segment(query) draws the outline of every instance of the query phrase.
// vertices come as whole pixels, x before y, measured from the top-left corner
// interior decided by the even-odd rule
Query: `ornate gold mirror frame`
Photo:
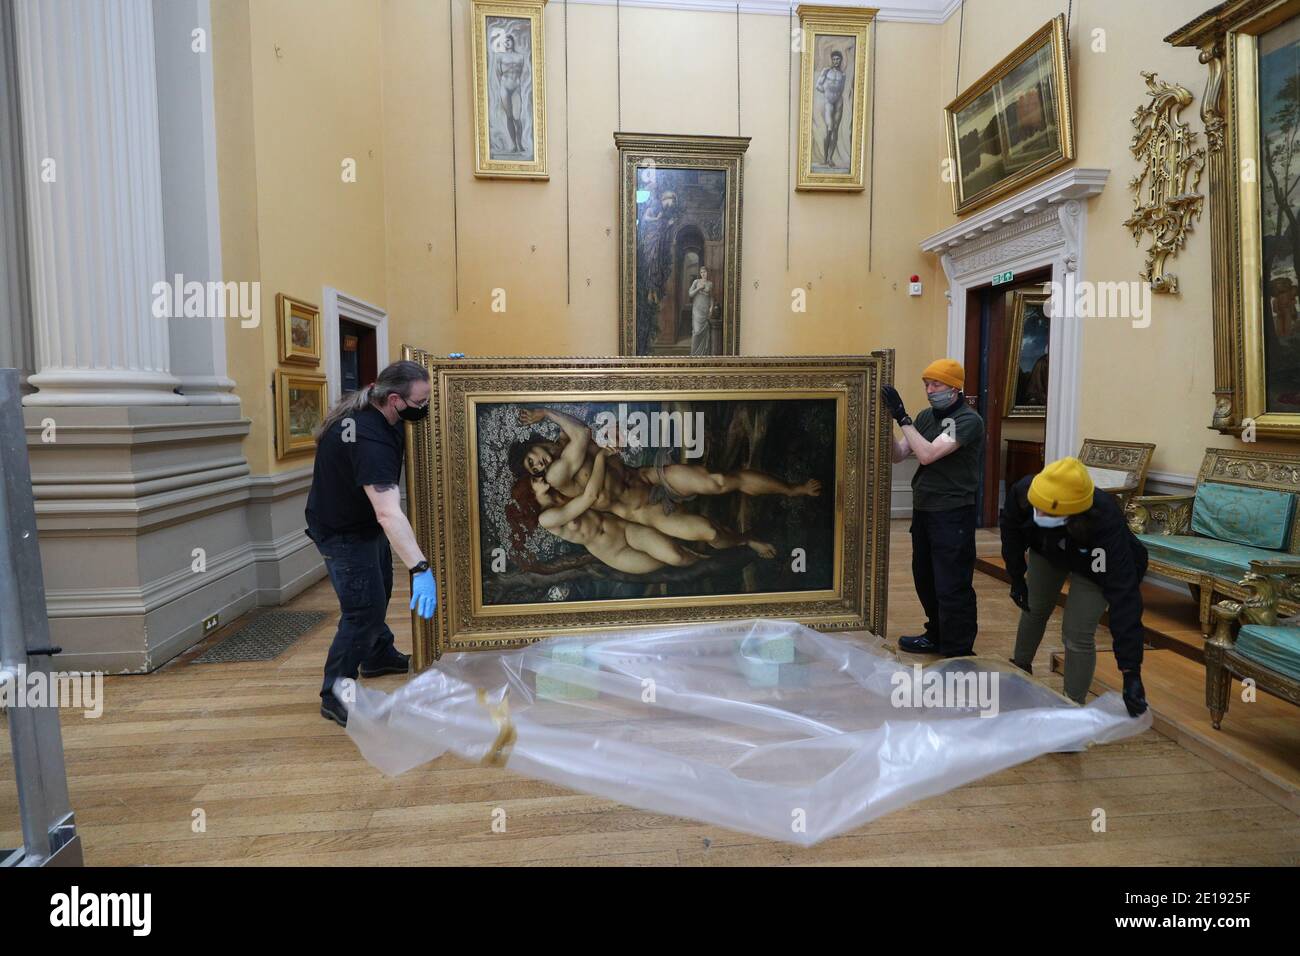
[[[433,380],[429,417],[408,427],[407,492],[412,524],[439,582],[439,603],[433,620],[412,619],[417,670],[449,651],[518,647],[549,636],[635,626],[735,620],[758,616],[794,620],[822,629],[864,629],[885,634],[891,477],[890,422],[879,396],[881,385],[893,381],[893,352],[879,351],[867,356],[672,359],[655,357],[441,359],[406,345],[402,356],[426,366]],[[702,462],[708,470],[760,468],[763,451],[782,437],[766,430],[772,418],[760,406],[813,401],[822,432],[836,436],[822,459],[833,464],[834,475],[786,475],[788,481],[818,478],[820,503],[808,503],[821,518],[817,584],[804,589],[754,588],[762,570],[747,570],[757,560],[791,562],[781,543],[795,541],[798,522],[783,505],[785,535],[769,526],[775,554],[741,544],[712,553],[708,560],[740,562],[746,587],[732,594],[699,589],[699,581],[675,594],[667,576],[649,584],[605,566],[596,554],[568,548],[556,557],[518,550],[498,530],[516,511],[531,479],[503,473],[514,446],[535,439],[533,411],[604,407],[619,404],[690,409],[690,403],[716,410],[739,401],[754,422],[726,419],[727,448],[749,449],[735,466],[715,461],[706,444]],[[573,563],[619,583],[618,597],[570,598],[570,594],[606,594],[573,577]],[[730,492],[700,492],[708,501],[684,500],[677,508],[699,513]],[[602,521],[619,522],[617,504],[590,504]],[[568,424],[591,427],[593,474],[599,436],[595,424],[571,418]],[[753,536],[764,530],[746,517],[734,530]],[[771,493],[750,491],[738,506],[745,515],[757,514],[747,495]],[[778,583],[791,577],[775,564],[766,567]],[[534,580],[539,569],[565,577]],[[740,445],[730,440],[739,425]]]
[[[1261,193],[1269,174],[1260,155],[1259,37],[1300,13],[1300,0],[1230,0],[1219,4],[1165,38],[1172,45],[1197,47],[1209,73],[1201,107],[1209,151],[1215,386],[1215,406],[1210,427],[1224,433],[1238,435],[1251,427],[1257,436],[1300,439],[1300,413],[1268,412],[1264,363],[1266,302],[1263,293],[1263,231]]]

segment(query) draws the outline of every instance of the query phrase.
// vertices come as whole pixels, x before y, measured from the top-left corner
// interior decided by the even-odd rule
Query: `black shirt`
[[[1025,551],[1030,548],[1059,568],[1084,576],[1100,587],[1108,603],[1108,625],[1113,637],[1113,650],[1121,670],[1133,670],[1141,665],[1145,635],[1142,623],[1143,606],[1140,584],[1147,570],[1148,555],[1145,547],[1129,529],[1124,514],[1111,494],[1095,490],[1092,505],[1086,512],[1071,516],[1063,527],[1044,528],[1033,522],[1033,507],[1027,499],[1032,476],[1025,476],[1008,489],[1000,518],[1003,557],[1012,582],[1024,580],[1027,570]]]
[[[306,506],[308,533],[315,540],[343,533],[377,534],[381,529],[363,485],[398,485],[401,476],[406,432],[402,424],[390,425],[381,412],[371,406],[332,425],[320,438],[316,452],[313,479]]]
[[[922,436],[931,442],[947,430],[946,423],[950,419],[953,425],[952,436],[960,447],[939,460],[918,467],[912,479],[914,509],[921,511],[944,511],[973,505],[981,478],[981,456],[985,435],[984,423],[979,415],[967,405],[963,397],[958,397],[953,406],[942,412],[936,412],[931,408],[925,408],[915,416],[914,426]]]

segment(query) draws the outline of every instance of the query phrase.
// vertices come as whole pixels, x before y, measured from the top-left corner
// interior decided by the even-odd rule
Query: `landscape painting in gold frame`
[[[321,314],[318,306],[289,296],[279,292],[276,297],[276,310],[278,326],[279,358],[280,363],[319,366],[322,357]]]
[[[826,190],[859,191],[865,188],[865,157],[869,139],[871,99],[869,61],[874,52],[873,43],[875,8],[801,5],[797,8],[801,32],[801,47],[798,190]]]
[[[886,609],[890,478],[889,425],[878,391],[892,379],[892,351],[862,356],[751,358],[495,358],[444,360],[407,345],[402,355],[427,367],[433,385],[429,418],[409,426],[408,497],[414,529],[439,581],[439,604],[432,621],[413,618],[417,669],[449,651],[516,647],[556,634],[767,617],[791,619],[825,629],[863,628],[883,635]]]
[[[277,459],[312,451],[316,446],[315,433],[323,421],[328,409],[327,380],[323,374],[277,369],[275,373],[276,441]]]
[[[485,178],[549,180],[546,147],[545,50],[544,14],[545,0],[471,0],[472,31],[475,149],[474,176]]]
[[[1057,15],[948,105],[945,115],[954,211],[958,215],[987,203],[1070,161],[1075,156],[1064,15]]]

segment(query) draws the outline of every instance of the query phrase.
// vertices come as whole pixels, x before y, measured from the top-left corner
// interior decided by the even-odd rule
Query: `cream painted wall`
[[[226,280],[261,281],[261,326],[253,331],[233,328],[227,336],[229,365],[245,412],[255,422],[244,450],[255,473],[279,472],[311,464],[310,454],[276,461],[271,383],[278,358],[274,297],[281,292],[321,305],[323,286],[330,285],[383,308],[386,300],[380,18],[380,0],[213,0],[219,162]],[[356,182],[344,182],[343,162],[355,159]]]
[[[618,280],[617,157],[612,134],[619,126],[617,37],[622,36],[622,128],[629,131],[736,135],[736,15],[624,7],[620,31],[614,6],[570,5],[567,14],[569,116],[565,116],[565,5],[554,0],[546,8],[549,182],[478,181],[472,174],[472,88],[467,1],[453,3],[454,72],[450,60],[447,9],[423,0],[383,0],[382,10],[386,210],[388,227],[387,282],[394,351],[406,340],[438,352],[496,355],[614,354],[617,350]],[[787,104],[797,126],[797,56],[792,56],[788,21],[783,16],[740,16],[740,133],[753,137],[745,161],[741,326],[741,351],[746,354],[852,353],[896,345],[901,379],[915,382],[912,399],[920,402],[919,370],[943,347],[945,314],[941,269],[917,249],[936,217],[930,167],[915,159],[942,151],[942,123],[917,123],[917,116],[932,116],[939,94],[935,72],[914,67],[935,60],[943,33],[936,25],[878,24],[874,228],[870,221],[871,194],[797,194],[787,189]],[[460,309],[455,307],[451,152],[453,78]],[[797,284],[809,289],[806,314],[791,312],[791,291]],[[914,271],[925,279],[925,296],[909,298],[905,282]],[[507,312],[491,311],[492,289],[505,289]],[[786,200],[790,207],[790,269],[786,269]],[[569,138],[569,197],[565,192],[565,127]],[[566,205],[571,281],[566,303]],[[868,236],[874,245],[868,271]]]
[[[1239,442],[1206,428],[1213,406],[1213,350],[1210,289],[1210,235],[1208,205],[1185,247],[1169,267],[1181,278],[1181,294],[1152,296],[1151,326],[1137,329],[1126,319],[1093,318],[1084,322],[1080,424],[1083,437],[1156,442],[1151,470],[1195,475],[1206,446],[1233,447]],[[1182,118],[1205,139],[1199,111],[1206,73],[1194,50],[1172,48],[1162,38],[1206,10],[1208,0],[1162,0],[1158,3],[1134,3],[1129,0],[1095,0],[1075,4],[1070,26],[1077,166],[1110,168],[1111,174],[1103,194],[1089,202],[1083,278],[1092,281],[1136,281],[1145,255],[1121,224],[1133,208],[1127,183],[1140,169],[1128,149],[1133,131],[1130,118],[1147,91],[1140,70],[1155,71],[1161,79],[1186,86],[1195,96]],[[939,104],[947,104],[955,94],[956,37],[961,33],[961,85],[968,86],[1039,26],[1066,8],[1060,0],[984,0],[966,5],[964,28],[956,15],[945,24]],[[954,222],[948,185],[941,184],[938,230]],[[1260,442],[1257,447],[1295,451],[1294,444]],[[1208,171],[1199,189],[1208,192]]]

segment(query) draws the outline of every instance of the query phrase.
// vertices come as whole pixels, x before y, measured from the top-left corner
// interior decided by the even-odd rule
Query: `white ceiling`
[[[875,7],[879,9],[878,20],[942,23],[960,7],[961,0],[888,0],[875,4],[861,0],[818,0],[819,5]],[[624,6],[669,8],[721,12],[735,12],[737,0],[569,0],[569,2],[613,6],[617,2]],[[788,0],[739,0],[740,12],[789,16],[791,10],[799,5]],[[551,5],[562,5],[565,0],[549,0]]]

